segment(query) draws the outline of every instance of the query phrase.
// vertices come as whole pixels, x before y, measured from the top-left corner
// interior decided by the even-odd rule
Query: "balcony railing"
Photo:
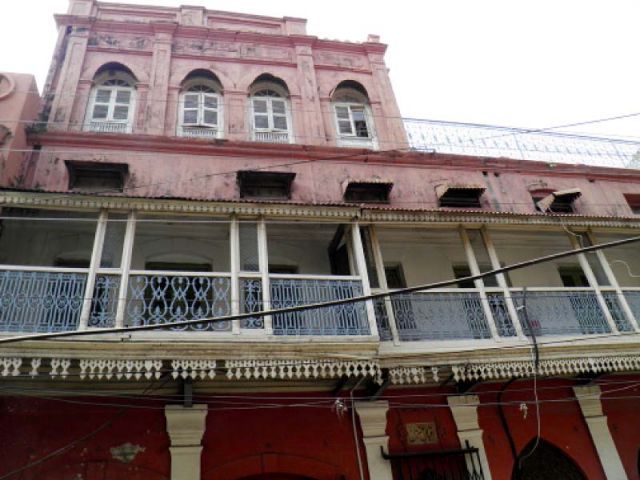
[[[93,121],[95,122],[90,122],[87,126],[87,130],[92,132],[103,133],[126,133],[130,132],[131,128],[131,124],[124,122],[97,122]]]
[[[277,315],[273,316],[273,330],[275,335],[369,335],[369,326],[364,301],[336,306]],[[340,279],[324,278],[302,279],[278,276],[272,276],[270,280],[272,309],[276,309],[349,298],[361,296],[363,291],[361,281],[354,279]]]
[[[214,128],[206,127],[181,127],[179,131],[179,136],[184,137],[193,138],[197,138],[214,139],[218,138],[219,130]]]
[[[290,136],[289,132],[280,132],[258,131],[253,132],[254,141],[260,142],[285,144],[290,143]]]
[[[539,288],[488,289],[482,293],[475,289],[447,289],[396,295],[374,301],[373,306],[381,340],[420,341],[491,339],[494,335],[507,338],[520,335],[553,336],[575,336],[634,331],[633,318],[640,318],[640,289],[626,288],[622,292],[606,286],[599,290],[588,288]],[[113,273],[96,273],[91,294],[87,294],[88,269],[42,267],[0,266],[0,332],[57,332],[88,328],[111,328],[117,324],[118,298],[121,291],[121,275]],[[131,271],[128,278],[122,323],[126,326],[161,325],[191,320],[228,316],[235,312],[250,313],[266,309],[263,279],[259,273],[247,273],[239,276],[235,309],[233,300],[232,275],[225,273]],[[247,318],[236,324],[240,332],[264,332],[279,336],[359,336],[371,334],[366,301],[341,305],[263,317]],[[268,280],[270,308],[277,309],[318,303],[361,296],[364,290],[360,277],[308,275],[271,275]],[[231,321],[181,327],[166,327],[172,331],[203,332],[229,332],[234,329]]]

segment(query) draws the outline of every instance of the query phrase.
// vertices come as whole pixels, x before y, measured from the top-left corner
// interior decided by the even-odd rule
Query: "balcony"
[[[182,137],[193,138],[198,138],[209,139],[213,140],[219,138],[221,133],[218,129],[209,127],[188,127],[184,126],[179,128],[178,134]]]
[[[102,133],[131,133],[131,124],[124,122],[97,121],[93,121],[88,124],[86,129],[91,132]]]
[[[178,339],[204,338],[265,340],[370,338],[377,329],[381,341],[391,346],[405,344],[428,349],[435,345],[489,345],[497,340],[528,344],[527,337],[567,339],[603,335],[614,336],[637,331],[640,311],[640,265],[634,246],[616,248],[588,256],[580,255],[470,282],[465,277],[515,262],[576,248],[575,234],[564,231],[518,231],[495,228],[372,226],[358,228],[352,224],[288,222],[220,217],[175,217],[113,213],[88,213],[4,209],[0,240],[0,332],[7,334],[71,331],[115,327],[161,326],[146,335],[173,335]],[[458,278],[455,286],[308,310],[191,325],[174,325],[181,322],[293,307],[343,299]],[[582,233],[582,242],[616,240],[622,233]]]
[[[285,144],[291,143],[290,135],[288,131],[265,131],[255,130],[253,133],[253,140],[257,142]]]

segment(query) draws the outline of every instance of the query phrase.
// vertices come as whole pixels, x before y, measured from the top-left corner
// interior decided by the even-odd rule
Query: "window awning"
[[[476,208],[480,206],[480,198],[485,191],[487,187],[477,184],[453,183],[444,183],[436,186],[435,191],[441,206],[454,207],[474,207]]]
[[[237,172],[237,180],[239,185],[241,198],[270,198],[289,199],[291,195],[291,187],[297,173],[292,172],[282,172],[260,171],[245,170]]]
[[[579,188],[573,188],[553,192],[536,203],[536,204],[540,211],[545,212],[557,212],[566,213],[567,209],[566,207],[571,205],[578,198],[583,194]]]

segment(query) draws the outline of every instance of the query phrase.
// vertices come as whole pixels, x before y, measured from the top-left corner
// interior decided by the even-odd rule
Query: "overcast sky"
[[[640,0],[423,0],[409,1],[351,0],[269,0],[137,0],[130,3],[175,6],[182,4],[201,5],[211,9],[279,16],[292,16],[308,18],[308,33],[319,37],[364,42],[368,33],[378,33],[389,46],[386,58],[402,115],[412,117],[534,128],[539,128],[640,112],[640,60],[638,56]],[[42,88],[56,36],[52,14],[66,12],[67,0],[2,0],[3,10],[0,20],[0,70],[33,73]],[[640,136],[640,116],[629,120],[605,122],[571,129],[575,131],[614,135]]]

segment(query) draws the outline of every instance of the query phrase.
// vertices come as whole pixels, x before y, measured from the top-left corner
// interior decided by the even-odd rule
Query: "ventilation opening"
[[[630,208],[634,214],[640,214],[640,194],[624,194],[625,199],[627,202]]]
[[[436,187],[436,193],[438,197],[440,207],[467,208],[481,208],[481,197],[486,189],[485,187],[477,185],[460,185],[444,184]]]
[[[69,177],[69,190],[92,192],[122,192],[128,172],[128,164],[123,164],[78,162],[66,161]]]
[[[251,171],[239,171],[237,174],[237,179],[239,186],[241,198],[272,199],[278,199],[287,200],[291,198],[291,187],[296,174],[288,172],[273,172]]]
[[[576,188],[558,191],[555,191],[535,203],[538,210],[544,213],[575,213],[574,204],[575,200],[582,195],[581,190]]]
[[[391,182],[349,182],[344,193],[344,199],[346,202],[367,203],[389,203],[389,196],[394,183]]]

